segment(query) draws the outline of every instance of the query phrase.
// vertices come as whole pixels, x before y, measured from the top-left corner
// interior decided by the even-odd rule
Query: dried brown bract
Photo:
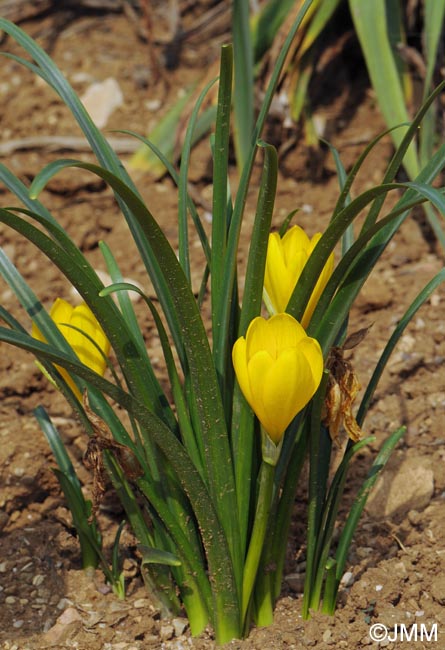
[[[89,440],[87,448],[84,456],[84,462],[86,466],[93,474],[93,502],[91,519],[95,516],[106,489],[106,474],[103,455],[104,451],[110,451],[129,480],[134,481],[138,478],[143,475],[143,470],[133,451],[127,447],[113,440],[108,426],[89,406],[87,395],[85,391],[83,398],[83,405],[88,418],[93,428],[94,434]]]
[[[325,402],[323,423],[328,427],[332,441],[338,442],[341,425],[351,440],[356,442],[362,438],[362,431],[351,411],[356,397],[361,387],[351,363],[344,358],[344,352],[357,346],[367,334],[369,328],[364,328],[349,336],[342,347],[333,347],[327,362],[327,368],[330,372]]]

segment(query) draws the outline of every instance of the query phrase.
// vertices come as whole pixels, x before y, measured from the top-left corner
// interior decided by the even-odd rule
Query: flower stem
[[[242,620],[244,621],[248,610],[262,552],[267,527],[273,492],[275,466],[263,460],[260,471],[260,477],[258,497],[254,523],[249,546],[244,569],[243,583],[242,610]]]

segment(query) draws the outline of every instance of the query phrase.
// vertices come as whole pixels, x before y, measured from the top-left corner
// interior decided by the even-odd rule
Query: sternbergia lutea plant
[[[117,594],[124,595],[118,555],[119,527],[111,561],[101,543],[96,517],[101,495],[110,483],[139,542],[141,570],[151,595],[164,616],[185,610],[194,636],[211,624],[218,644],[247,635],[252,624],[270,625],[281,585],[287,539],[300,472],[305,460],[309,459],[309,498],[307,510],[306,571],[303,616],[317,609],[333,613],[351,539],[370,489],[404,430],[400,429],[386,437],[347,517],[337,523],[337,514],[352,457],[371,439],[349,440],[337,470],[330,475],[331,423],[337,433],[343,421],[353,371],[342,357],[348,342],[349,311],[364,282],[413,207],[427,200],[444,213],[443,191],[431,187],[445,163],[445,145],[441,146],[413,183],[395,182],[395,176],[422,118],[441,87],[427,101],[405,133],[380,185],[351,199],[351,187],[360,166],[381,137],[370,143],[347,176],[334,149],[340,184],[339,197],[326,230],[311,239],[298,227],[270,235],[278,174],[276,149],[260,139],[287,52],[310,3],[304,1],[276,64],[251,140],[252,144],[234,194],[227,190],[232,89],[232,47],[222,47],[215,134],[211,138],[213,157],[213,210],[210,238],[187,191],[187,174],[194,123],[206,91],[201,95],[188,127],[179,172],[164,161],[178,187],[179,251],[174,250],[120,162],[51,58],[18,27],[0,18],[0,27],[22,47],[30,59],[14,57],[49,84],[69,107],[97,156],[98,164],[58,158],[41,171],[28,188],[4,166],[0,166],[0,180],[15,198],[18,207],[0,209],[0,221],[38,247],[78,291],[84,304],[77,308],[59,299],[48,314],[44,286],[37,297],[4,252],[0,250],[0,271],[24,310],[20,322],[1,306],[0,340],[30,351],[77,413],[89,439],[86,460],[94,481],[94,497],[86,501],[59,433],[42,407],[35,412],[56,457],[58,477],[72,513],[86,565],[100,565]],[[140,287],[124,282],[112,251],[104,239],[99,246],[113,283],[106,288],[85,256],[37,197],[50,179],[64,168],[87,170],[111,186],[157,297],[156,305]],[[356,413],[356,431],[361,429],[384,363],[410,319],[444,277],[442,271],[422,290],[392,333]],[[261,154],[262,172],[243,288],[239,287],[238,250],[243,214],[254,161]],[[168,393],[163,391],[129,294],[139,292],[158,332],[170,385]],[[200,295],[196,298],[191,288],[192,250],[189,245],[189,216],[199,236],[206,260]],[[212,322],[205,322],[200,303],[208,292]],[[397,205],[387,210],[383,200],[389,192],[399,194]],[[365,210],[365,223],[353,233],[354,219]],[[335,523],[342,529],[337,543],[332,541]],[[270,316],[262,307],[263,290]]]

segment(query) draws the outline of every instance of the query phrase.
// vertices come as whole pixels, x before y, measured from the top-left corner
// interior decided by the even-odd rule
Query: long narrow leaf
[[[244,336],[251,320],[260,314],[265,267],[266,254],[276,192],[278,163],[276,151],[274,147],[265,143],[260,143],[264,150],[264,164],[256,213],[249,251],[244,290],[243,303],[240,316],[239,335]],[[251,411],[237,385],[233,393],[233,408],[231,429],[240,522],[242,530],[242,540],[246,541],[251,493],[251,478],[254,474],[253,454],[255,446],[253,417]],[[228,377],[229,369],[224,376]]]
[[[330,305],[326,310],[316,333],[317,338],[321,341],[324,349],[328,350],[335,339],[337,330],[345,320],[353,301],[358,294],[366,279],[398,229],[409,214],[409,210],[424,199],[416,199],[416,192],[410,188],[398,202],[392,213],[396,218],[390,218],[383,228],[379,229],[362,251],[357,255]],[[416,180],[424,186],[433,181],[445,165],[445,145],[442,145],[419,175]]]
[[[349,5],[354,24],[366,61],[372,84],[376,92],[380,108],[389,127],[410,121],[406,106],[401,81],[392,49],[387,29],[386,6],[385,0],[372,0],[372,2],[364,2],[360,0],[349,0]],[[412,179],[418,174],[418,161],[415,146],[411,144],[403,161]],[[402,136],[399,131],[394,131],[392,135],[396,146],[400,144]]]
[[[220,308],[217,314],[217,319],[220,324],[219,335],[214,338],[214,348],[222,358],[226,358],[229,347],[232,343],[230,329],[230,319],[233,312],[233,305],[234,287],[236,275],[236,262],[241,225],[246,201],[249,183],[257,150],[257,142],[261,135],[270,107],[286,58],[298,29],[307,11],[312,4],[312,0],[305,0],[301,7],[285,41],[275,64],[257,121],[252,135],[251,148],[242,172],[231,219],[226,253],[224,263],[224,279],[221,288]]]
[[[69,372],[77,374],[86,381],[90,382],[132,414],[150,434],[155,442],[169,460],[190,500],[199,523],[207,553],[213,589],[213,598],[215,618],[222,617],[233,626],[235,636],[239,633],[239,618],[237,589],[225,533],[222,528],[212,500],[209,495],[207,488],[183,447],[176,437],[161,420],[130,394],[104,379],[79,362],[49,345],[36,340],[29,336],[0,327],[0,340],[43,357],[66,368]],[[158,499],[157,505],[165,518],[169,519],[166,506]],[[146,485],[153,489],[144,481],[140,486],[144,492]],[[156,491],[149,497],[156,500]]]
[[[189,165],[193,136],[199,110],[208,92],[215,82],[215,80],[211,80],[204,88],[201,92],[191,114],[182,149],[178,190],[178,234],[179,260],[189,284],[191,280],[189,252],[188,222],[187,220],[188,190],[187,186]]]
[[[234,125],[235,145],[238,168],[242,170],[249,154],[254,123],[254,85],[253,52],[249,19],[249,4],[243,0],[232,0],[232,31],[234,54],[234,71],[235,75],[234,94]]]
[[[406,427],[401,427],[386,439],[375,459],[366,479],[361,488],[354,502],[349,514],[338,544],[336,556],[337,566],[337,579],[339,582],[343,574],[349,547],[358,522],[365,506],[369,495],[380,473],[389,459],[393,450],[406,431]]]
[[[185,400],[167,334],[161,319],[153,303],[144,293],[139,287],[126,282],[117,282],[105,288],[100,295],[105,296],[115,292],[119,293],[125,291],[134,291],[142,297],[149,308],[154,319],[159,336],[170,381],[171,388],[184,444],[187,449],[192,460],[202,476],[204,471],[203,464],[203,450],[198,448],[193,429],[190,420]]]
[[[298,320],[301,319],[309,299],[322,270],[335,246],[342,236],[346,229],[359,213],[364,208],[373,200],[386,194],[390,191],[406,188],[406,183],[388,183],[373,188],[364,192],[338,213],[336,219],[330,223],[308,260],[290,299],[286,310]],[[419,183],[419,192],[421,187]]]
[[[105,180],[114,190],[132,213],[143,233],[150,258],[155,262],[158,270],[162,270],[162,279],[174,305],[175,317],[180,324],[184,349],[187,353],[188,368],[195,395],[199,397],[196,402],[206,458],[207,470],[210,490],[231,544],[232,559],[236,563],[240,563],[239,550],[239,534],[234,477],[224,415],[219,387],[207,337],[194,297],[174,252],[156,221],[139,197],[127,185],[111,172],[95,165],[69,160],[59,160],[47,166],[34,180],[30,195],[35,196],[54,174],[61,169],[68,167],[76,167],[89,170]]]
[[[224,272],[224,261],[226,248],[227,230],[227,187],[230,131],[230,119],[233,73],[233,54],[231,46],[224,46],[221,51],[220,78],[219,82],[218,107],[215,130],[213,180],[212,225],[211,291],[212,305],[212,316],[216,315],[220,297],[220,289]],[[214,317],[212,325],[212,332],[218,332],[218,322]]]
[[[422,105],[417,112],[406,132],[401,139],[400,144],[394,154],[383,177],[382,183],[389,183],[393,181],[402,164],[405,155],[411,143],[415,137],[429,108],[445,87],[445,82],[441,82],[429,96]],[[375,201],[368,214],[362,228],[362,231],[366,230],[371,224],[375,223],[384,202],[384,197],[379,197]],[[424,172],[422,171],[416,180],[420,181]],[[431,165],[430,159],[428,160],[425,169]]]
[[[36,245],[55,263],[78,290],[102,324],[121,365],[127,382],[138,395],[149,404],[159,414],[163,413],[169,423],[174,427],[174,418],[156,379],[148,366],[140,363],[140,354],[116,306],[111,298],[103,299],[99,298],[99,293],[104,287],[94,271],[85,262],[83,257],[66,235],[49,223],[44,224],[60,239],[64,237],[65,244],[69,252],[59,247],[39,229],[7,210],[0,210],[0,221],[19,232]],[[50,325],[48,318],[42,321],[42,308],[29,303],[32,296],[19,295],[17,287],[16,292],[22,303],[28,310],[45,336]],[[57,329],[51,327],[61,349],[66,349],[67,342]],[[120,328],[110,325],[120,322]],[[33,217],[40,222],[39,214]],[[4,264],[3,273],[7,272]]]

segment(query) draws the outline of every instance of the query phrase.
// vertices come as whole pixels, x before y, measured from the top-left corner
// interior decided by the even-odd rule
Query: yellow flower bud
[[[247,401],[257,416],[271,440],[278,445],[287,427],[299,411],[303,409],[315,393],[321,381],[323,370],[323,355],[318,341],[307,336],[302,326],[290,314],[280,313],[267,320],[261,317],[255,318],[250,324],[245,337],[240,337],[233,346],[232,358],[239,385]]]
[[[285,311],[291,296],[306,263],[313,251],[322,234],[317,232],[310,240],[303,229],[298,226],[292,226],[282,238],[275,232],[270,234],[267,252],[264,285],[264,298],[269,311],[273,313],[280,313]],[[309,323],[317,303],[332,273],[334,265],[334,255],[331,254],[320,276],[309,300],[301,322],[305,329]]]
[[[98,351],[100,349],[106,357],[110,350],[110,344],[102,328],[93,313],[85,303],[74,307],[63,299],[57,298],[50,311],[50,316],[74,351],[81,362],[100,375],[104,374],[106,367],[105,357]],[[66,370],[56,365],[59,372],[80,400],[80,392]],[[32,331],[32,336],[43,342],[47,341],[33,322]],[[99,349],[86,337],[88,336],[96,343]]]

